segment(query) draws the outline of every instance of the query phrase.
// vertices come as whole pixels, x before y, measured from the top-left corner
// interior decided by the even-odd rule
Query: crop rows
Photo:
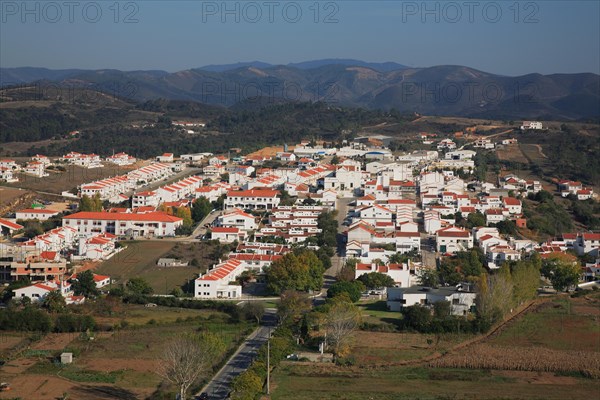
[[[588,377],[600,379],[600,353],[595,352],[571,351],[567,352],[535,347],[527,348],[517,348],[497,347],[481,344],[467,348],[458,353],[454,353],[429,362],[431,367],[467,368],[472,369],[487,369],[510,370],[571,373],[576,372]]]

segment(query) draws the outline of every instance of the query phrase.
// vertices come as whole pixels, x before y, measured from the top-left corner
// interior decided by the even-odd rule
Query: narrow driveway
[[[256,329],[244,342],[226,363],[200,392],[208,394],[210,400],[217,400],[226,399],[231,389],[230,385],[233,379],[246,370],[251,364],[261,346],[266,343],[271,331],[276,327],[276,308],[265,309],[265,314],[261,322],[261,326]]]

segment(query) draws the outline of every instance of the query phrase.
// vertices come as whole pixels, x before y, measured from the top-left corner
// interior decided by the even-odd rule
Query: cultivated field
[[[97,168],[89,169],[76,166],[65,166],[66,172],[49,172],[51,176],[39,178],[23,174],[17,174],[19,181],[8,185],[12,187],[57,194],[73,189],[82,184],[91,182],[109,177],[126,174],[129,171],[136,168],[136,166],[120,166],[107,164],[102,168]]]
[[[437,336],[403,333],[357,332],[350,356],[354,366],[340,366],[299,362],[283,362],[274,374],[274,392],[272,398],[276,400],[290,400],[311,398],[356,400],[369,399],[425,399],[432,400],[455,399],[537,399],[598,398],[600,394],[600,304],[600,296],[596,294],[580,298],[561,298],[545,303],[510,322],[489,337],[470,345],[454,347],[461,342],[475,339],[473,335],[448,334]],[[384,311],[368,310],[363,306],[362,317],[385,319]]]
[[[95,333],[93,341],[78,334],[50,334],[33,343],[29,348],[0,368],[0,380],[11,384],[12,391],[0,393],[0,399],[25,399],[54,400],[66,393],[73,399],[133,399],[146,399],[160,388],[171,390],[160,383],[164,380],[155,372],[166,342],[181,334],[209,330],[223,339],[228,351],[235,348],[251,327],[247,322],[231,323],[228,315],[215,311],[158,307],[149,309],[136,305],[119,304],[111,309],[112,317],[98,317],[97,322],[101,325],[109,324],[119,327],[110,332]],[[74,364],[62,365],[53,361],[64,351],[73,352]],[[4,334],[17,346],[20,335]],[[218,364],[222,359],[216,358],[213,365]],[[7,338],[5,347],[11,347]]]
[[[122,242],[127,248],[101,264],[96,268],[95,273],[110,275],[117,283],[123,283],[131,277],[140,277],[146,279],[157,294],[168,294],[176,287],[180,287],[198,276],[201,272],[205,271],[212,262],[211,256],[212,252],[212,246],[206,243],[198,243],[182,244],[171,241],[155,241],[128,241]],[[190,262],[195,259],[197,266],[158,268],[156,264],[160,257],[171,257]]]

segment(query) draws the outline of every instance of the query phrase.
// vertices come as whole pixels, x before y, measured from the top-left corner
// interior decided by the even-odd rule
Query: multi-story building
[[[161,212],[136,213],[120,212],[79,212],[63,218],[63,225],[77,229],[78,233],[89,237],[101,233],[107,233],[119,236],[144,237],[151,237],[174,236],[176,228],[182,225],[183,219]]]
[[[272,190],[262,190],[254,189],[256,190],[234,191],[229,191],[225,200],[225,207],[228,208],[254,209],[261,210],[270,210],[278,206],[281,200],[278,196],[280,191]]]

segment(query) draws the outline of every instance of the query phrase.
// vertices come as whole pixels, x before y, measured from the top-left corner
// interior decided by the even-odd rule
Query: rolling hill
[[[41,68],[20,68],[0,69],[0,85],[29,83],[40,81],[71,87],[85,87],[138,101],[163,99],[194,101],[219,106],[241,108],[256,108],[263,104],[305,101],[323,101],[332,104],[373,109],[396,109],[402,112],[414,112],[431,115],[475,117],[481,118],[577,120],[600,117],[600,75],[590,73],[541,75],[534,74],[512,77],[493,74],[463,66],[449,65],[424,68],[410,68],[394,63],[368,63],[356,60],[339,60],[331,59],[276,66],[258,61],[226,65],[214,65],[171,73],[163,71],[73,70],[49,70]]]

